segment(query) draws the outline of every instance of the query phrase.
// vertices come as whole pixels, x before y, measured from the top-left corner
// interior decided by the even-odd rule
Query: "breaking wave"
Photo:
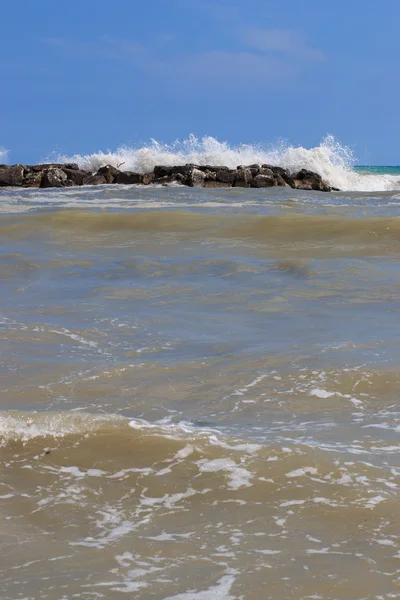
[[[234,169],[239,165],[262,164],[268,163],[286,168],[293,172],[305,168],[318,173],[332,186],[348,191],[386,191],[400,189],[400,176],[382,173],[358,172],[354,170],[355,158],[353,151],[348,147],[341,145],[332,135],[327,135],[321,142],[319,146],[309,149],[291,146],[282,142],[272,147],[265,147],[261,145],[242,144],[233,146],[209,136],[199,139],[192,134],[184,141],[176,141],[171,144],[163,144],[153,139],[149,144],[141,147],[119,147],[115,151],[99,152],[86,155],[76,154],[72,156],[58,156],[57,160],[64,162],[76,162],[83,168],[94,171],[106,164],[110,164],[121,169],[143,173],[152,171],[156,165],[178,165],[190,163],[202,165],[224,165]]]

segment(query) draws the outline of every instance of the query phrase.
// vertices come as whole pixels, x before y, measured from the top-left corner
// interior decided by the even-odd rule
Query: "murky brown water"
[[[0,533],[1,537],[0,596],[2,600],[129,598],[167,600],[295,600],[387,600],[400,597],[399,433],[400,336],[399,201],[396,195],[340,195],[251,190],[138,189],[113,187],[99,189],[0,191],[0,321],[2,341],[0,363]]]

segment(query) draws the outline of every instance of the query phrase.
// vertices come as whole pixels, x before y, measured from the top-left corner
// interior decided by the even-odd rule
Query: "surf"
[[[194,135],[189,135],[187,139],[177,140],[167,145],[152,138],[148,144],[133,146],[121,146],[114,150],[98,151],[91,154],[52,155],[52,159],[62,162],[73,162],[78,164],[81,168],[95,172],[102,166],[109,164],[122,170],[141,173],[152,172],[155,166],[160,165],[170,166],[188,164],[220,166],[235,168],[239,165],[268,164],[285,168],[292,172],[305,169],[318,173],[330,185],[344,191],[388,191],[400,189],[400,176],[386,173],[377,173],[355,170],[356,156],[351,148],[341,144],[333,135],[326,135],[317,147],[309,148],[291,145],[285,142],[279,142],[274,145],[252,144],[244,144],[232,145],[225,141],[220,141],[211,135],[198,138]]]

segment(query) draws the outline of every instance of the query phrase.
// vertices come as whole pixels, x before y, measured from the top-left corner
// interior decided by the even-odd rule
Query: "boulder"
[[[119,174],[121,173],[120,170],[116,168],[111,165],[107,165],[98,169],[97,173],[96,174],[97,176],[101,176],[105,178],[107,183],[110,184],[114,183]]]
[[[250,187],[250,184],[253,178],[253,176],[252,172],[250,168],[242,167],[244,168],[238,168],[234,184],[235,187],[243,187],[247,188]]]
[[[203,188],[231,188],[232,186],[232,184],[224,182],[213,180],[215,181],[205,181]]]
[[[90,175],[90,173],[76,169],[71,169],[66,167],[62,169],[65,174],[67,175],[68,181],[70,184],[79,185],[77,186],[83,185],[83,181]]]
[[[259,174],[255,176],[251,182],[251,187],[258,188],[266,188],[273,187],[276,185],[276,181],[274,177],[272,176],[261,174]]]
[[[198,168],[198,165],[189,164],[184,165],[166,166],[155,166],[153,171],[155,179],[160,179],[166,177],[170,177],[178,173],[179,173],[185,176],[189,173],[192,168]]]
[[[289,183],[287,183],[283,177],[278,173],[276,174],[275,175],[276,185],[280,187],[291,187]]]
[[[293,179],[293,177],[290,173],[289,170],[279,166],[276,166],[267,164],[263,164],[261,169],[270,169],[278,180],[279,182],[279,177],[283,179],[286,184],[292,187],[295,187]]]
[[[216,174],[216,179],[218,182],[230,184],[231,186],[234,184],[236,176],[236,171],[234,170],[227,170],[223,169],[225,170],[219,170]]]
[[[24,187],[31,188],[37,188],[41,187],[42,180],[43,176],[43,171],[30,171],[28,172],[27,172],[22,182],[22,186]]]
[[[79,170],[79,168],[78,164],[74,163],[42,163],[44,164],[31,165],[27,167],[26,168],[31,171],[42,171],[48,169],[55,168],[62,169],[66,168],[74,170]]]
[[[58,187],[62,187],[66,186],[68,178],[64,171],[58,168],[48,168],[43,171],[43,176],[41,182],[41,187],[43,188]]]
[[[83,181],[83,185],[102,185],[107,183],[107,181],[104,176],[100,175],[88,175]]]
[[[190,186],[191,187],[203,187],[205,182],[206,176],[206,174],[202,171],[196,168],[193,168],[188,175],[185,180],[186,185]]]
[[[154,178],[154,174],[152,173],[145,173],[142,177],[142,184],[144,185],[148,185],[152,183]]]
[[[114,183],[119,184],[129,185],[134,184],[138,184],[142,183],[142,175],[138,173],[129,171],[124,171],[126,172],[119,172],[117,176],[115,177],[114,182]]]
[[[203,171],[205,175],[205,182],[215,182],[216,180],[216,172],[207,170],[208,171]]]
[[[5,166],[0,169],[0,186],[21,186],[23,181],[24,175],[24,165],[19,164],[12,166]]]
[[[216,174],[219,171],[228,171],[229,169],[228,167],[224,166],[223,166],[201,165],[200,166],[196,166],[196,168],[202,171],[207,172],[211,172]]]
[[[311,171],[303,169],[293,176],[295,183],[295,187],[298,189],[321,191],[331,191],[331,187],[327,183],[323,181],[320,175]]]
[[[262,166],[259,170],[258,174],[261,175],[263,175],[274,178],[275,176],[275,174],[272,169],[268,168],[269,167]]]

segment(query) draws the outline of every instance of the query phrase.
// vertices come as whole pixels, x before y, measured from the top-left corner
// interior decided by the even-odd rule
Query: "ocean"
[[[0,324],[1,328],[0,443],[0,596],[2,600],[142,599],[167,600],[387,600],[399,597],[400,521],[399,485],[400,293],[400,167],[351,167],[348,151],[329,140],[313,150],[289,147],[265,151],[253,147],[229,148],[209,139],[172,149],[153,144],[142,149],[73,157],[83,166],[125,162],[124,168],[149,169],[153,163],[251,164],[260,161],[314,168],[342,192],[322,193],[288,189],[204,189],[176,187],[105,186],[39,190],[0,189]]]

